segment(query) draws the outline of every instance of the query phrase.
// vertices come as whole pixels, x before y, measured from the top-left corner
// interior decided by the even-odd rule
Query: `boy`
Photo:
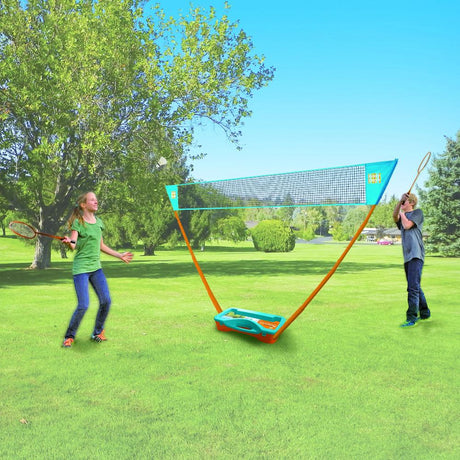
[[[404,267],[407,281],[408,303],[408,308],[406,314],[406,320],[400,327],[414,327],[419,319],[426,320],[431,316],[424,294],[421,288],[421,277],[424,261],[425,251],[422,236],[422,229],[424,218],[423,213],[421,209],[415,209],[417,202],[417,198],[413,193],[407,194],[402,195],[401,199],[395,207],[393,214],[393,218],[396,224],[401,231],[402,245],[404,261]]]

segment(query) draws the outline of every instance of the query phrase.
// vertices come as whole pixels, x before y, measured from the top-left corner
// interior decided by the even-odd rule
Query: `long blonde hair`
[[[82,210],[81,205],[82,203],[86,203],[87,197],[87,195],[92,192],[86,192],[78,197],[76,206],[74,208],[67,222],[67,225],[70,230],[74,222],[77,218],[80,223],[80,224],[85,225],[85,222],[82,215]]]

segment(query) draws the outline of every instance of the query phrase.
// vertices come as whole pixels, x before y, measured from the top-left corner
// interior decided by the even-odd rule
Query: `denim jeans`
[[[71,318],[69,326],[66,333],[65,338],[75,338],[76,333],[81,322],[89,306],[89,283],[91,284],[99,300],[99,309],[96,318],[93,335],[101,333],[104,328],[104,324],[110,309],[111,301],[107,281],[102,269],[93,272],[74,275],[74,282],[78,303],[76,308]]]
[[[427,304],[425,296],[421,288],[421,277],[423,266],[423,260],[415,258],[404,264],[405,272],[407,281],[408,303],[408,309],[406,313],[406,319],[409,321],[415,321],[419,313],[421,318],[428,318],[430,315],[430,311]]]

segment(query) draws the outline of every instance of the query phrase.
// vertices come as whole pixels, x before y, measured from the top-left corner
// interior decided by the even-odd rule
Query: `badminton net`
[[[291,207],[378,204],[395,168],[397,160],[321,169],[211,181],[193,182],[166,186],[169,198],[174,210],[192,210],[263,207]]]

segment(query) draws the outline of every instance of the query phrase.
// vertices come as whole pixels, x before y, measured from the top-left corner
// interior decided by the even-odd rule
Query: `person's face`
[[[401,204],[401,209],[405,212],[409,211],[413,209],[413,204],[408,200],[410,199],[406,199],[402,205]]]
[[[85,203],[82,203],[82,208],[90,212],[96,212],[98,208],[98,201],[96,195],[91,192],[87,194]]]

